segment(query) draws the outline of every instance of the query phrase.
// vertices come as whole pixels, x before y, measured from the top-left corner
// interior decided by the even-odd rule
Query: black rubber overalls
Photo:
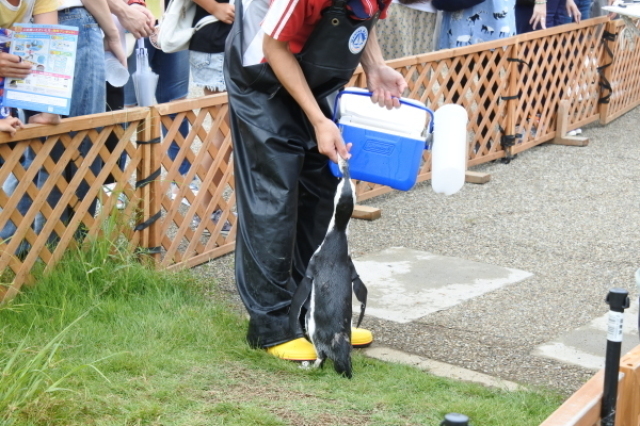
[[[248,66],[242,64],[243,11],[241,1],[236,3],[236,20],[227,41],[224,70],[230,109],[230,121],[234,150],[235,190],[239,222],[235,253],[237,289],[251,317],[247,337],[250,346],[268,347],[289,341],[303,335],[292,335],[289,329],[288,312],[293,293],[304,275],[308,261],[323,239],[333,212],[333,200],[338,181],[329,170],[327,157],[319,153],[313,128],[296,102],[281,85],[267,63]],[[359,62],[361,51],[355,54],[349,49],[362,33],[368,34],[378,15],[366,21],[348,19],[344,1],[335,1],[332,7],[326,9],[300,54],[296,54],[308,83],[326,116],[331,117],[331,105],[327,97],[348,82]]]

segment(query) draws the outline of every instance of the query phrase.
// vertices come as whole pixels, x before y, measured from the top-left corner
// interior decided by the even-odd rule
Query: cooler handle
[[[430,116],[430,121],[428,127],[428,131],[427,140],[429,140],[430,136],[433,132],[434,112],[430,109],[425,106],[419,105],[406,101],[401,98],[397,98],[400,102],[402,104],[410,106],[426,111]],[[338,101],[340,97],[344,94],[351,94],[372,97],[372,92],[355,91],[353,90],[346,89],[337,93],[334,103],[333,120],[335,123],[338,109]]]

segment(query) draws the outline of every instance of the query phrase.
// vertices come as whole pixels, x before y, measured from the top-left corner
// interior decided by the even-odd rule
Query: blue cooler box
[[[423,152],[425,148],[425,139],[417,139],[360,126],[338,122],[345,143],[352,143],[351,156],[349,167],[351,178],[368,182],[385,185],[400,190],[409,190],[415,185],[421,162]],[[333,174],[338,177],[343,177],[337,164],[330,162],[330,167]]]
[[[370,99],[371,93],[361,88],[350,88],[339,93],[336,98],[334,108],[334,118],[342,134],[345,143],[352,143],[351,156],[349,163],[350,174],[353,179],[384,185],[400,190],[409,190],[415,185],[421,162],[423,152],[426,147],[427,135],[433,131],[433,112],[420,101],[400,97],[400,107],[389,110],[372,103]],[[330,169],[335,176],[342,177],[337,165],[330,161]],[[427,114],[431,116],[427,122]]]

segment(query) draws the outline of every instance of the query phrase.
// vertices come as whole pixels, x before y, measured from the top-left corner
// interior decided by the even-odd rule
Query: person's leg
[[[151,66],[160,76],[161,83],[156,90],[156,97],[159,103],[169,102],[187,97],[189,89],[189,54],[186,50],[173,53],[166,53],[151,46],[147,39],[146,41],[153,51],[150,56]],[[189,125],[188,120],[184,119],[180,125],[179,130],[179,134],[185,139],[189,132]],[[172,143],[169,152],[170,158],[175,159],[179,151],[179,147],[176,143]],[[186,160],[181,163],[179,171],[181,175],[187,174],[191,163]],[[175,118],[174,114],[171,118]]]
[[[2,189],[8,198],[14,194],[19,182],[12,172],[2,184]],[[10,219],[0,231],[0,241],[7,242],[13,237],[17,229],[17,224],[14,224]],[[24,152],[19,164],[26,170],[28,169],[33,161],[34,155],[33,151],[28,147]],[[28,211],[31,206],[32,202],[31,198],[25,195],[18,202],[17,209],[23,217]],[[23,240],[18,247],[15,252],[16,255],[20,256],[26,253],[31,245],[25,240]]]
[[[593,0],[575,0],[576,5],[580,11],[581,15],[581,20],[589,19],[592,15],[592,7],[594,3]],[[563,23],[570,23],[575,22],[575,18],[568,15],[565,7],[561,10],[563,17]],[[598,16],[597,14],[593,16]]]
[[[239,293],[250,316],[247,340],[252,347],[269,347],[290,341],[303,335],[292,335],[289,329],[288,312],[295,283],[291,283],[291,268],[296,230],[294,225],[298,220],[297,206],[298,200],[298,173],[304,160],[303,149],[291,149],[287,141],[280,138],[275,134],[269,135],[247,122],[242,124],[243,130],[242,141],[234,146],[235,195],[239,221],[235,252],[236,266],[236,281]]]
[[[532,25],[530,24],[530,20],[532,16],[533,12],[533,6],[515,5],[516,33],[519,34],[527,33],[533,31]]]
[[[223,74],[224,53],[206,53],[194,51],[189,51],[192,82],[195,86],[202,87],[205,96],[221,93],[226,91],[226,87]],[[213,138],[213,145],[219,150],[224,140],[224,136],[220,131]],[[200,165],[204,170],[208,170],[213,162],[213,158],[208,154]],[[203,203],[206,207],[209,203],[212,197],[210,192],[205,188],[203,188],[204,194],[202,198]],[[213,183],[218,185],[223,175],[214,176]],[[231,225],[225,225],[227,231]],[[213,213],[217,215],[218,210]],[[195,222],[199,222],[199,217]]]
[[[566,14],[566,0],[547,0],[547,13],[546,22],[547,28],[549,28],[564,24],[564,17]]]
[[[292,270],[292,276],[295,282],[299,283],[304,276],[310,259],[322,242],[325,236],[334,211],[334,198],[339,179],[335,177],[329,169],[328,158],[318,152],[317,148],[306,152],[299,182],[298,217],[302,219],[297,222],[296,242]]]
[[[591,13],[593,5],[593,0],[577,0],[577,6],[578,6],[581,13],[581,20],[587,19],[591,18]]]
[[[102,32],[94,17],[84,8],[79,7],[60,11],[58,17],[60,25],[74,26],[79,28],[79,32],[75,66],[75,73],[83,78],[75,78],[73,84],[71,105],[68,117],[73,117],[104,112],[106,104],[104,56]],[[90,183],[83,180],[75,192],[79,203],[83,200],[90,188]],[[55,208],[61,196],[60,191],[55,186],[47,200],[51,207]],[[92,146],[91,139],[85,138],[79,148],[79,155],[85,158]],[[64,151],[62,144],[58,143],[51,152],[51,156],[54,161],[58,161]],[[72,163],[66,167],[64,175],[67,181],[71,180],[77,171],[77,167]],[[102,168],[102,159],[96,158],[89,168],[96,177]],[[48,171],[42,169],[38,174],[38,187],[42,186],[49,177]],[[38,215],[36,222],[36,232],[40,232],[45,223],[43,215]],[[72,205],[64,213],[61,219],[66,222],[74,214]],[[96,209],[95,199],[89,209],[89,213],[93,215]]]
[[[115,111],[123,109],[125,104],[124,103],[125,91],[124,87],[114,87],[106,81],[106,111]],[[110,152],[113,152],[119,141],[118,135],[111,133],[108,137],[105,145]],[[123,153],[117,164],[120,170],[124,170],[126,162],[126,154]],[[107,178],[105,182],[108,185],[116,183],[116,179],[111,173]]]
[[[183,51],[172,53],[165,53],[155,47],[145,38],[145,45],[152,70],[159,75],[159,83],[156,89],[156,100],[160,103],[168,102],[184,98],[188,95],[189,85],[189,64],[188,51]],[[133,82],[131,78],[125,86],[125,106],[137,106]],[[180,150],[178,145],[173,140],[168,150],[168,155],[174,161]],[[128,59],[128,68],[131,75],[136,71],[136,50]],[[179,133],[185,139],[189,132],[189,123],[186,119],[180,124]],[[179,166],[179,172],[182,176],[187,173],[191,165],[188,160],[184,159]],[[167,132],[163,125],[163,132]],[[177,117],[173,113],[172,118]]]
[[[153,47],[146,38],[145,43],[151,46],[150,59],[152,69],[160,75],[161,83],[156,90],[156,96],[158,103],[163,103],[185,98],[187,97],[189,89],[189,52],[185,50],[173,53],[166,53]],[[179,129],[179,134],[185,139],[189,132],[189,123],[186,119],[181,122]],[[177,143],[173,142],[170,147],[168,154],[173,161],[178,155],[180,148]],[[184,176],[189,170],[190,164],[186,159],[180,164],[179,173]],[[175,119],[176,114],[170,116]]]

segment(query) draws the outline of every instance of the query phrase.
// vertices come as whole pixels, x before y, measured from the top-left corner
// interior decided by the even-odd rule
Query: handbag
[[[219,20],[215,16],[211,15],[202,18],[193,27],[193,22],[196,11],[196,4],[191,0],[171,0],[165,12],[159,25],[157,44],[164,53],[171,53],[188,49],[190,41],[194,33],[206,25],[210,24]]]
[[[431,3],[435,9],[449,12],[453,12],[469,8],[484,2],[484,0],[432,0]]]
[[[516,0],[516,5],[519,6],[535,6],[535,0]]]

